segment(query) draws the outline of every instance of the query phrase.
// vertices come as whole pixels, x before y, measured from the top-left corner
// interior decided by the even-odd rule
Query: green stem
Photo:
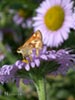
[[[0,42],[0,47],[2,51],[3,51],[7,58],[11,63],[14,63],[16,61],[16,57],[15,57],[7,51],[2,42]]]
[[[45,79],[43,78],[41,79],[36,80],[38,81],[36,85],[38,96],[39,100],[47,100],[47,99],[46,95],[47,97],[46,92],[46,86]]]

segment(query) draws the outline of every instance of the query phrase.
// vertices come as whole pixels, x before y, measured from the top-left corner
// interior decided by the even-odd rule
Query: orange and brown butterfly
[[[39,55],[39,50],[41,50],[43,45],[42,40],[42,35],[40,31],[38,30],[24,43],[24,44],[17,49],[17,53],[21,53],[23,57],[24,60],[26,56],[27,57],[28,56],[29,58],[32,53],[34,48],[36,49],[36,55]]]

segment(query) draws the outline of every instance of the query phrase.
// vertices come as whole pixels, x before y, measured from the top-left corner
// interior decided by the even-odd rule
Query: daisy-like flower
[[[65,39],[66,41],[68,37],[70,32],[70,28],[73,28],[73,16],[72,18],[73,13],[72,11],[73,5],[73,1],[69,0],[65,1],[66,0],[47,0],[43,1],[40,5],[41,6],[36,9],[36,15],[37,16],[33,17],[34,24],[33,22],[34,31],[38,30],[39,29],[41,31],[43,39],[43,43],[47,45],[48,46],[53,47],[57,47],[63,43]],[[66,3],[67,1],[67,5]]]
[[[42,69],[44,73],[44,70],[46,74],[47,73],[46,70],[43,69],[47,69],[48,71],[52,69],[51,66],[46,65],[40,66],[42,60],[43,61],[46,63],[51,63],[51,61],[54,61],[58,63],[60,65],[56,67],[56,65],[50,73],[51,74],[56,74],[54,75],[59,74],[65,75],[69,68],[73,68],[75,71],[75,67],[74,69],[73,64],[75,64],[75,54],[70,54],[71,52],[70,50],[62,49],[57,51],[53,50],[47,50],[47,48],[45,45],[42,50],[41,49],[38,56],[34,53],[36,53],[36,50],[34,49],[32,54],[31,55],[32,59],[31,61],[29,57],[26,57],[27,63],[25,60],[25,62],[21,60],[16,61],[15,64],[11,65],[5,65],[0,68],[0,82],[2,83],[7,82],[12,80],[16,80],[17,83],[17,85],[20,79],[21,78],[23,78],[19,75],[17,75],[17,71],[19,71],[23,69],[24,70],[27,72],[28,70],[28,72],[31,71],[30,69],[41,67],[42,67],[40,71],[41,73],[42,71]]]

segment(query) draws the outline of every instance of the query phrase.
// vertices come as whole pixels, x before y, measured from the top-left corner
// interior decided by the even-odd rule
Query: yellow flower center
[[[28,64],[29,63],[28,60],[24,59],[21,61]]]
[[[57,5],[55,6],[54,6],[49,9],[48,10],[45,15],[44,17],[44,21],[46,25],[46,26],[49,30],[54,31],[58,30],[62,25],[64,21],[65,14],[63,8],[61,6]]]

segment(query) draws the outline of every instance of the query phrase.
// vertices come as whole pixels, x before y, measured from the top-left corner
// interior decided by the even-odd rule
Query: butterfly
[[[21,46],[17,49],[17,53],[18,53],[22,54],[24,60],[26,57],[31,57],[29,56],[33,53],[33,49],[37,50],[36,51],[36,54],[38,57],[39,53],[39,52],[42,48],[43,47],[42,36],[41,32],[38,30],[34,33],[33,34],[33,35]]]

